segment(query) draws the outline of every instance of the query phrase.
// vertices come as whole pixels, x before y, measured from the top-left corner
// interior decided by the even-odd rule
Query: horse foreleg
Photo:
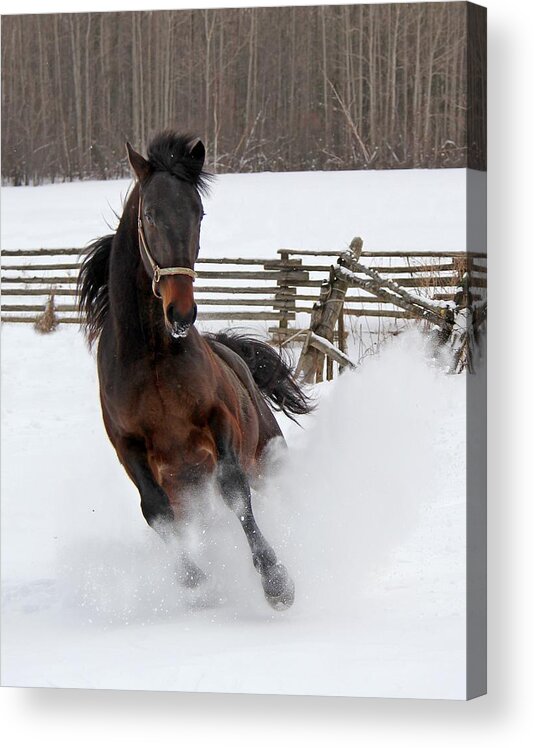
[[[120,460],[129,476],[136,486],[139,492],[141,501],[141,511],[147,523],[166,540],[172,533],[175,516],[167,494],[156,481],[149,465],[146,450],[142,442],[130,439],[122,439],[115,445]]]
[[[144,447],[141,443],[130,440],[122,440],[117,446],[117,452],[122,463],[131,479],[139,491],[141,502],[141,510],[144,517],[149,526],[156,531],[166,543],[178,537],[175,514],[168,497],[164,490],[156,481],[151,470]],[[192,588],[196,587],[205,579],[205,575],[189,557],[186,553],[182,551],[179,575],[180,581],[186,586]]]
[[[286,569],[278,560],[275,552],[263,535],[258,526],[252,510],[250,486],[246,475],[240,466],[234,451],[226,444],[219,439],[218,449],[219,457],[217,468],[217,481],[224,501],[237,516],[240,522],[250,547],[254,566],[260,575],[265,596],[270,605],[277,610],[283,610],[289,608],[294,600],[294,584]]]

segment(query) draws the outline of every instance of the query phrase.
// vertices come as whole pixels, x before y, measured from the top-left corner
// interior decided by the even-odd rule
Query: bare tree
[[[155,129],[169,127],[194,131],[206,139],[213,167],[218,171],[386,168],[485,166],[485,10],[469,3],[396,4],[46,15],[6,16],[2,20],[2,178],[14,184],[60,179],[116,177],[128,173],[122,144],[127,137],[141,146]]]

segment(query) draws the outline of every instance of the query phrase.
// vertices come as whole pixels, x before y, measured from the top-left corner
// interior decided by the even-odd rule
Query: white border
[[[487,0],[489,15],[489,227],[488,238],[492,257],[490,277],[489,474],[489,696],[466,703],[445,702],[210,695],[30,689],[3,689],[0,693],[0,736],[8,746],[75,746],[82,748],[102,745],[153,746],[178,745],[231,747],[340,746],[344,745],[448,748],[452,745],[485,748],[532,745],[532,632],[534,628],[533,576],[534,493],[530,467],[533,463],[531,350],[533,343],[533,315],[530,300],[534,251],[531,225],[533,164],[532,43],[528,3],[521,0]],[[292,4],[280,2],[209,2],[94,0],[78,0],[76,10],[112,10]],[[3,0],[2,13],[73,11],[73,2]]]

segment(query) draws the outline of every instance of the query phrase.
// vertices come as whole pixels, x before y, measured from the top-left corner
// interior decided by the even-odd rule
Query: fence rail
[[[304,250],[283,248],[278,251],[278,257],[264,258],[201,258],[197,263],[198,281],[195,287],[195,297],[199,307],[199,320],[278,322],[278,326],[269,328],[272,335],[280,341],[293,335],[297,329],[308,327],[309,316],[339,252],[334,250]],[[2,322],[31,323],[38,319],[52,295],[55,299],[55,313],[60,323],[80,323],[76,302],[76,285],[84,250],[76,248],[9,249],[2,252],[1,288],[4,299],[1,315]],[[475,296],[486,287],[485,256],[481,253],[450,251],[366,251],[361,252],[361,258],[369,258],[369,268],[410,291],[442,303],[452,302],[465,272],[469,271],[471,288]],[[345,297],[344,314],[350,317],[409,319],[410,314],[381,301],[370,293],[353,289]]]

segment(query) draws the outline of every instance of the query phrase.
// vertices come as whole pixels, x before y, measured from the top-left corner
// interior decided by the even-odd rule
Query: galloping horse
[[[250,483],[258,471],[269,441],[282,435],[271,408],[281,410],[291,417],[311,411],[311,404],[293,378],[289,365],[267,344],[251,338],[224,333],[201,335],[194,325],[197,312],[193,289],[203,209],[202,200],[209,176],[204,172],[205,149],[200,139],[165,131],[150,141],[146,159],[127,144],[129,161],[137,181],[126,202],[116,233],[95,240],[82,264],[79,283],[79,302],[90,347],[98,340],[98,370],[102,411],[106,431],[124,468],[140,493],[141,509],[146,521],[165,539],[179,536],[187,499],[214,478],[225,502],[237,515],[250,547],[254,566],[260,575],[265,597],[274,609],[287,609],[294,601],[294,582],[257,525],[252,509]],[[188,587],[198,586],[206,576],[183,550],[180,579]]]

